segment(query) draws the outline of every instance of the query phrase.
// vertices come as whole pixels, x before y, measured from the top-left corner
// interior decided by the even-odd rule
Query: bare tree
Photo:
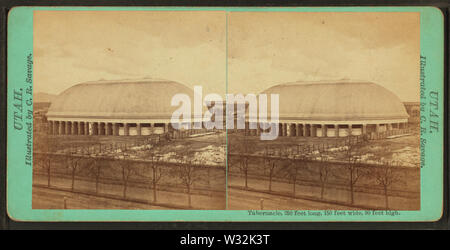
[[[133,166],[133,162],[127,159],[120,159],[122,160],[118,160],[120,168],[121,168],[121,173],[123,185],[123,198],[126,199],[128,185],[129,183],[130,177],[134,172]]]
[[[285,164],[284,169],[280,170],[284,172],[286,177],[292,185],[292,196],[295,197],[296,195],[296,188],[299,181],[299,177],[303,174],[308,171],[308,159],[309,158],[304,155],[299,155],[301,156],[296,156],[288,157],[288,158]]]
[[[188,206],[192,208],[192,199],[191,197],[192,187],[197,177],[196,175],[197,169],[195,165],[193,165],[191,160],[186,160],[186,161],[178,165],[179,171],[179,176],[182,183],[186,188],[186,191],[188,195]]]
[[[360,178],[366,174],[360,162],[361,157],[363,153],[363,148],[365,144],[363,142],[359,143],[351,143],[351,140],[349,136],[349,140],[347,144],[344,148],[344,155],[346,163],[345,167],[348,171],[348,181],[350,192],[350,203],[354,205],[354,193],[355,193],[354,189],[356,184]]]
[[[47,187],[50,187],[51,183],[51,157],[49,154],[45,154],[43,155],[42,155],[39,161],[41,166],[43,169],[47,174]]]
[[[401,181],[401,179],[398,171],[395,171],[395,167],[390,163],[384,163],[377,166],[375,168],[375,166],[370,169],[370,173],[375,179],[376,183],[382,187],[384,192],[385,200],[385,208],[389,210],[389,199],[388,192],[393,183]]]
[[[81,159],[80,157],[77,157],[72,154],[71,154],[67,156],[68,164],[71,174],[71,189],[72,193],[74,191],[75,179],[77,171],[80,165]]]
[[[244,176],[245,184],[245,189],[248,189],[248,172],[249,168],[248,161],[248,156],[244,155],[245,156],[240,156],[239,160],[240,158],[239,167],[241,172]]]
[[[295,156],[294,158],[288,160],[288,172],[287,170],[288,177],[290,181],[292,184],[292,196],[295,197],[296,195],[296,188],[298,180],[299,172],[300,168],[300,164],[299,162],[295,160]]]
[[[328,181],[329,176],[331,171],[330,166],[330,165],[328,162],[328,157],[323,155],[322,154],[319,166],[319,180],[321,184],[321,199],[325,198],[324,197],[324,193],[326,184]]]
[[[163,175],[163,169],[162,169],[160,161],[161,161],[161,156],[159,150],[155,147],[150,151],[148,156],[150,160],[150,164],[149,165],[151,169],[151,183],[153,191],[153,202],[157,202],[157,187]]]
[[[276,159],[271,159],[271,158],[268,153],[267,148],[266,148],[263,167],[264,165],[265,172],[268,172],[269,182],[268,190],[271,192],[272,190],[272,181],[275,171],[277,165],[276,164]]]
[[[161,180],[164,175],[169,173],[171,171],[165,171],[162,164],[162,160],[164,152],[163,150],[166,143],[165,141],[156,140],[152,144],[153,139],[150,139],[149,143],[153,145],[145,151],[144,158],[149,159],[149,163],[145,165],[146,169],[151,172],[149,175],[144,176],[150,180],[149,186],[150,185],[153,192],[153,202],[157,202],[157,196],[158,184]]]
[[[243,174],[245,183],[245,189],[248,189],[248,178],[249,166],[249,162],[250,146],[251,148],[250,142],[248,136],[243,135],[239,135],[240,139],[235,139],[231,145],[230,150],[233,154],[238,155],[236,158],[240,161],[239,162],[238,164],[241,174]]]
[[[34,140],[33,144],[35,148],[40,148],[43,152],[44,153],[40,159],[40,164],[45,172],[47,173],[47,186],[50,187],[51,183],[51,170],[52,156],[49,154],[45,154],[52,152],[52,151],[55,147],[55,140],[52,140],[48,134],[36,134],[36,138],[34,138]]]
[[[89,170],[89,174],[94,176],[95,180],[95,193],[98,194],[99,190],[99,185],[101,174],[101,170],[103,166],[103,161],[100,159],[95,157],[91,157],[90,160],[89,165],[90,163]]]

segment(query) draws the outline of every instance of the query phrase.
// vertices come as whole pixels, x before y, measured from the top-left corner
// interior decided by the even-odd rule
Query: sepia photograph
[[[32,209],[245,210],[421,210],[420,141],[420,14],[416,12],[329,12],[137,11],[37,11],[33,15],[33,164]]]
[[[34,119],[33,209],[194,209],[221,210],[226,209],[226,134],[224,130],[206,129],[202,124],[202,117],[197,117],[200,128],[174,129],[170,120],[177,107],[170,104],[173,96],[179,93],[194,97],[193,85],[202,86],[204,95],[210,93],[225,94],[226,89],[225,44],[225,12],[110,11],[35,11],[34,16]]]
[[[228,209],[279,210],[420,210],[420,32],[419,13],[398,13],[376,12],[371,13],[333,12],[302,13],[294,12],[231,12],[228,16],[228,91],[234,93],[278,94],[279,134],[275,140],[260,140],[261,127],[228,132]]]

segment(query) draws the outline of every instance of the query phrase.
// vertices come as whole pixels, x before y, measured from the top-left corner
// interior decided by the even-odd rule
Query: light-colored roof
[[[374,83],[368,82],[336,81],[334,82],[301,82],[287,83],[274,86],[264,91],[263,93],[270,94],[279,94],[279,113],[280,119],[286,118],[318,120],[349,121],[357,120],[380,119],[403,119],[409,117],[403,104],[395,94],[381,86]],[[270,101],[267,108],[270,110]],[[268,96],[269,101],[271,96]]]
[[[176,94],[187,94],[193,101],[193,90],[182,84],[167,80],[145,78],[147,79],[133,80],[103,81],[89,82],[78,84],[69,88],[57,96],[51,105],[47,114],[48,117],[94,117],[117,118],[123,119],[130,118],[170,118],[178,106],[171,106],[171,99]]]

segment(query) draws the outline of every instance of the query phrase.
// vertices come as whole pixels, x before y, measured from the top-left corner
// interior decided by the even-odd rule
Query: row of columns
[[[334,137],[339,136],[339,131],[343,129],[347,129],[347,135],[353,135],[354,126],[358,126],[362,134],[368,134],[368,126],[372,126],[373,128],[371,132],[381,132],[381,127],[384,126],[388,130],[398,129],[402,129],[406,128],[406,123],[400,123],[378,124],[346,124],[322,124],[290,123],[279,123],[279,136],[292,136],[313,137],[317,137],[319,129],[321,132],[321,137],[328,137],[328,130],[333,128],[334,132]],[[246,121],[245,130],[245,135],[260,135],[263,130],[255,124],[256,129],[250,129],[250,123]],[[340,126],[347,126],[344,128],[338,126]]]
[[[130,128],[132,124],[136,124],[136,129],[137,135],[141,135],[143,125],[147,125],[147,127],[154,128],[156,127],[154,123],[148,123],[144,124],[138,123],[119,123],[97,122],[85,122],[63,121],[49,121],[48,132],[49,134],[58,135],[110,135],[119,136],[119,128],[123,126],[123,135],[127,136],[130,135]],[[164,133],[169,131],[169,124],[164,123],[163,130]]]
[[[119,123],[97,122],[85,122],[63,121],[49,121],[49,134],[58,135],[110,135],[119,136],[119,127],[123,127],[123,135],[127,136],[130,135],[130,128],[132,124],[136,124],[136,135],[142,135],[142,127],[144,126],[154,128],[156,124],[148,123]],[[279,123],[279,136],[292,136],[317,137],[318,135],[317,131],[321,130],[321,137],[328,137],[328,129],[334,129],[334,135],[339,136],[340,129],[347,129],[347,135],[351,135],[353,130],[353,125],[351,124],[346,125],[346,128],[339,128],[344,124],[336,124],[332,125],[328,124],[317,124],[295,123]],[[367,126],[372,126],[374,130],[368,132],[381,132],[381,126],[384,126],[386,130],[399,129],[406,128],[406,123],[391,123],[387,124],[358,124],[361,129],[361,134],[367,134]],[[260,124],[254,124],[257,129],[250,129],[250,122],[245,122],[245,135],[260,135],[263,130],[258,125]],[[169,132],[169,124],[164,122],[164,133]]]

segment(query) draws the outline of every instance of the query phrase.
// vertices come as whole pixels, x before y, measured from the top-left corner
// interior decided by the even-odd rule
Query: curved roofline
[[[369,118],[383,117],[394,118],[407,118],[408,116],[404,106],[398,96],[388,89],[378,84],[368,81],[340,79],[341,80],[307,81],[288,82],[272,86],[260,93],[265,94],[270,94],[272,93],[280,95],[280,117],[284,116],[288,117],[321,119],[325,117],[329,119],[336,119],[338,116],[340,119]]]
[[[318,85],[327,85],[348,84],[372,84],[383,87],[373,82],[360,80],[350,80],[344,79],[346,80],[340,79],[342,80],[336,80],[334,81],[330,80],[310,81],[299,81],[282,83],[274,85],[268,88],[261,92],[262,94],[266,91],[276,87],[287,86],[297,86]]]
[[[176,94],[186,94],[192,98],[194,94],[193,89],[186,85],[175,81],[169,80],[150,78],[141,78],[137,79],[107,80],[85,82],[79,83],[68,88],[59,94],[49,108],[47,115],[59,115],[58,112],[64,112],[70,116],[82,114],[94,114],[97,116],[106,115],[110,115],[121,113],[155,113],[163,115],[168,112],[171,113],[177,108],[171,105],[171,99]]]
[[[82,84],[100,84],[119,83],[139,83],[158,82],[175,82],[175,81],[159,78],[146,77],[144,78],[127,78],[114,80],[110,80],[102,79],[94,81],[90,81],[79,83]]]
[[[144,78],[139,78],[127,79],[129,78],[113,80],[108,80],[100,79],[102,80],[91,81],[81,82],[71,86],[59,93],[57,96],[62,94],[67,91],[75,87],[81,86],[100,85],[107,85],[124,84],[128,83],[135,84],[141,84],[162,83],[174,83],[179,84],[191,90],[192,90],[192,88],[183,83],[178,82],[176,81],[159,78],[156,78],[146,77]]]

